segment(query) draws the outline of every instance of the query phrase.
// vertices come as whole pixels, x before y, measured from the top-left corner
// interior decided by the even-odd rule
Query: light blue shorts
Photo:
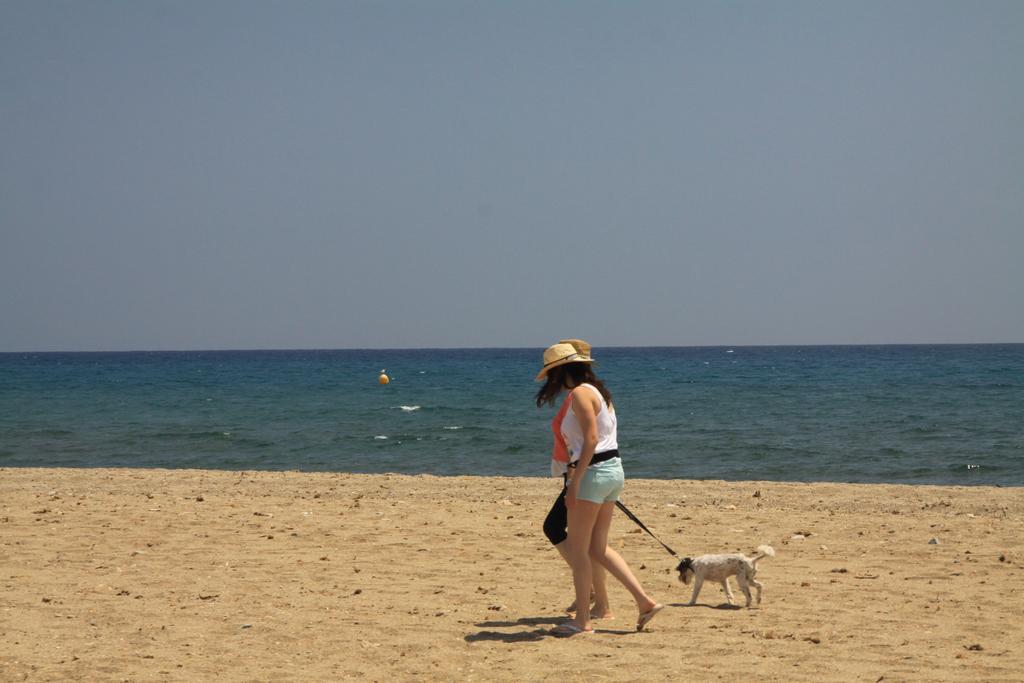
[[[609,460],[589,465],[580,483],[578,497],[580,499],[599,504],[613,502],[618,500],[624,485],[624,474],[620,458],[616,457]]]

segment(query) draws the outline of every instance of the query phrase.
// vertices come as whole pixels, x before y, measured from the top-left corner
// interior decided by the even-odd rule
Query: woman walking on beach
[[[568,545],[568,513],[565,502],[566,488],[568,480],[569,453],[565,438],[560,430],[566,414],[572,403],[572,396],[568,393],[552,422],[553,444],[551,466],[552,476],[562,477],[563,487],[543,522],[543,532],[571,569],[572,565],[570,559]],[[601,564],[592,564],[593,569],[590,614],[593,619],[613,619],[608,597],[606,581],[606,572]],[[559,344],[570,344],[581,356],[590,357],[591,347],[587,342],[578,339],[560,340]],[[577,611],[575,598],[566,610],[571,613]],[[542,405],[538,395],[538,408]],[[550,400],[554,402],[554,396]]]
[[[664,607],[649,597],[623,558],[607,545],[613,511],[625,481],[617,445],[617,420],[609,390],[592,371],[592,357],[580,353],[570,343],[550,346],[543,354],[543,366],[535,380],[545,382],[537,394],[537,405],[552,404],[563,391],[569,391],[572,402],[563,419],[561,430],[569,449],[569,476],[565,493],[565,502],[568,513],[568,553],[573,572],[577,608],[575,617],[552,631],[556,635],[568,636],[592,631],[589,597],[593,580],[592,562],[598,563],[619,580],[636,600],[639,614],[636,630],[641,630]]]

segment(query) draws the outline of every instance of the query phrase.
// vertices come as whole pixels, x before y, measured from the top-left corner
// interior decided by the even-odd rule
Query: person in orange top
[[[569,453],[569,473],[564,498],[567,511],[568,533],[566,538],[568,561],[573,571],[577,610],[572,620],[562,624],[551,631],[553,635],[568,636],[593,632],[588,596],[593,592],[594,578],[593,566],[600,565],[614,575],[633,596],[638,608],[637,631],[641,631],[665,607],[650,596],[624,559],[607,545],[612,516],[622,491],[625,479],[617,439],[617,417],[610,391],[592,370],[593,357],[580,353],[572,344],[558,343],[544,350],[541,370],[535,380],[544,382],[536,397],[536,405],[553,404],[560,393],[572,394],[571,408],[565,412],[560,429]]]
[[[568,466],[570,459],[566,443],[561,431],[564,418],[571,405],[572,395],[568,394],[552,422],[553,444],[551,467],[552,476],[560,476],[563,481],[562,489],[543,523],[543,529],[546,536],[562,557],[571,568],[567,540],[568,515],[565,501]],[[592,596],[591,617],[597,619],[608,619],[612,618],[608,596],[605,569],[598,564],[594,564],[592,580]],[[582,355],[589,357],[591,350],[590,343],[577,339],[559,341],[571,345]],[[576,612],[576,601],[565,610],[568,612]]]

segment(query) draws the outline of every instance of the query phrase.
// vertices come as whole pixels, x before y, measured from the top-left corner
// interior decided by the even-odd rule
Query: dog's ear
[[[677,567],[677,571],[679,572],[679,580],[688,585],[690,577],[693,572],[692,565],[692,558],[687,557],[680,561]]]

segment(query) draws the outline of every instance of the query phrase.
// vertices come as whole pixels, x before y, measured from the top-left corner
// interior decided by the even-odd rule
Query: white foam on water
[[[409,406],[403,405],[399,407],[406,412],[410,412],[415,411],[420,409],[420,406],[417,405],[413,406]]]
[[[462,426],[444,426],[443,429],[446,430],[459,430],[463,428]]]
[[[389,438],[385,435],[378,435],[373,438],[376,440],[386,440]]]

